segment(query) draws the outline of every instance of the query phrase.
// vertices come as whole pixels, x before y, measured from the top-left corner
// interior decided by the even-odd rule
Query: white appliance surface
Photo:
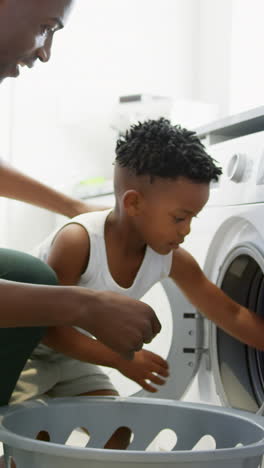
[[[264,266],[264,219],[263,215],[264,203],[264,131],[209,146],[207,150],[212,157],[218,161],[223,168],[223,173],[219,182],[212,184],[209,202],[198,218],[193,221],[192,231],[184,246],[196,258],[208,277],[234,299],[262,316],[264,311],[262,293],[262,286]],[[205,327],[203,348],[204,350],[198,373],[185,397],[209,403],[216,403],[256,412],[264,399],[263,374],[264,376],[263,353],[252,349],[227,335],[205,320]]]

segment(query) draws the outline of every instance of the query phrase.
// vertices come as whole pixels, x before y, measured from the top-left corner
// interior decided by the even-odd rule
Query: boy
[[[155,283],[165,277],[171,277],[195,306],[205,315],[230,334],[251,346],[263,349],[264,321],[258,316],[233,301],[207,279],[192,256],[180,246],[190,231],[191,222],[208,201],[210,181],[217,180],[222,171],[205,151],[204,147],[194,133],[177,126],[173,126],[166,120],[162,118],[156,121],[151,120],[131,127],[130,131],[117,142],[114,176],[115,204],[114,210],[81,215],[68,222],[58,231],[47,239],[39,249],[38,256],[49,264],[55,271],[62,285],[78,285],[92,289],[111,290],[138,299]],[[43,342],[58,352],[63,353],[77,360],[115,367],[126,375],[142,384],[146,378],[161,384],[161,377],[167,376],[165,363],[155,361],[154,355],[145,359],[146,350],[139,351],[131,362],[125,361],[101,343],[73,328],[50,328]],[[63,360],[62,356],[42,347],[37,350],[23,373],[15,392],[13,401],[18,401],[30,394],[27,386],[31,386],[31,396],[36,397],[43,393],[42,381],[47,382],[52,362]],[[44,392],[52,396],[67,396],[81,394],[115,394],[108,379],[102,379],[91,388],[89,382],[93,380],[89,375],[89,364],[72,361],[78,366],[83,366],[84,373],[74,376],[73,372],[57,381]],[[32,369],[40,375],[31,381]],[[143,359],[143,367],[137,363]]]

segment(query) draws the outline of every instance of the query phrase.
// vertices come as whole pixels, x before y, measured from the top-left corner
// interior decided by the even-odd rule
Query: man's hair
[[[137,175],[148,175],[152,181],[155,176],[163,178],[168,178],[173,179],[179,177],[184,177],[198,183],[208,183],[212,180],[218,180],[219,176],[222,172],[221,168],[216,166],[215,161],[206,152],[204,146],[194,132],[181,127],[180,125],[171,125],[170,121],[164,118],[156,120],[149,120],[132,126],[123,136],[118,139],[116,146],[116,162],[119,166],[124,167],[132,171]]]

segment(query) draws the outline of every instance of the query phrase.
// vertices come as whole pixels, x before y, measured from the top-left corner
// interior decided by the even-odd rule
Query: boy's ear
[[[140,214],[142,206],[142,200],[143,202],[142,196],[138,191],[134,190],[128,190],[124,193],[123,198],[123,205],[125,210],[129,216],[136,216]]]

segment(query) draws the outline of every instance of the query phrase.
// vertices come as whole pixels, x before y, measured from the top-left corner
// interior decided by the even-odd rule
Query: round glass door
[[[212,324],[212,356],[214,372],[217,387],[220,397],[225,404],[237,408],[255,412],[262,403],[264,399],[264,353],[244,344],[227,334],[222,330]],[[254,245],[246,245],[234,249],[227,257],[221,268],[221,273],[218,282],[219,287],[230,297],[243,306],[248,308],[257,314],[264,317],[264,259],[260,251]]]

